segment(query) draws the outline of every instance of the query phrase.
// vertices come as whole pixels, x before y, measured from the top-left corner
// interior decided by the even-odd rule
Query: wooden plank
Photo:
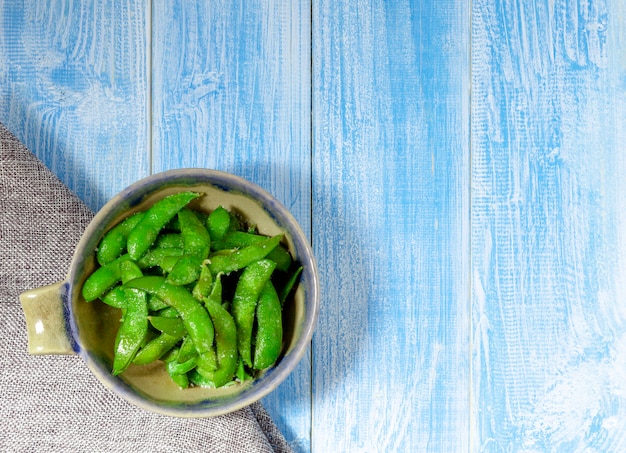
[[[95,211],[117,192],[148,172],[148,139],[146,101],[147,87],[145,2],[140,0],[108,1],[93,3],[56,1],[38,2],[25,2],[9,0],[0,4],[0,120]]]
[[[474,420],[471,451],[624,451],[626,447],[626,357],[625,252],[626,210],[625,185],[626,155],[622,149],[626,139],[626,38],[624,30],[626,7],[623,1],[571,2],[567,1],[475,0],[472,5],[472,304],[472,412]]]
[[[469,436],[469,9],[462,2],[382,1],[322,1],[313,3],[314,132],[313,242],[320,264],[323,300],[319,328],[313,341],[314,384],[313,451],[467,451]]]
[[[237,174],[258,184],[276,196],[293,214],[309,235],[311,220],[310,69],[310,5],[307,1],[289,2],[259,1],[243,2],[187,2],[171,0],[153,3],[152,17],[153,153],[153,172],[182,167],[213,168]],[[309,451],[311,426],[310,359],[307,355],[290,378],[262,402],[287,439],[297,451]]]

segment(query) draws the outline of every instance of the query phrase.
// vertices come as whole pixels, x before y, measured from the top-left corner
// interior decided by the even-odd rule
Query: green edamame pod
[[[133,279],[138,278],[143,276],[143,273],[139,266],[134,262],[130,260],[125,260],[120,263],[120,267],[122,283],[124,284]]]
[[[198,279],[192,291],[192,295],[198,300],[201,301],[203,297],[208,296],[211,290],[213,283],[213,276],[205,261],[201,264],[200,273]]]
[[[215,280],[212,287],[210,292],[207,296],[208,299],[214,303],[217,304],[223,305],[223,288],[222,279],[223,273],[219,273],[215,276]],[[206,306],[206,298],[202,298],[203,302],[204,302]]]
[[[115,353],[113,357],[113,376],[117,375],[125,371],[134,359],[137,352],[145,340],[148,333],[148,306],[147,295],[145,292],[134,289],[124,289],[123,290],[125,300],[124,307],[124,318],[117,332],[114,349]],[[133,262],[129,260],[121,262],[120,267],[123,283],[143,276],[140,268]]]
[[[198,355],[198,360],[197,364],[196,369],[203,374],[213,373],[217,368],[217,360],[215,350],[211,350]]]
[[[257,328],[255,345],[254,350],[254,368],[258,370],[262,370],[272,365],[277,359],[280,353],[282,345],[282,307],[277,293],[270,279],[265,285],[259,296],[256,311]]]
[[[262,289],[270,278],[276,266],[274,262],[265,259],[254,262],[246,267],[239,278],[232,301],[232,311],[235,323],[237,327],[237,340],[239,353],[245,364],[252,368],[251,347],[252,333],[257,302]]]
[[[213,325],[206,309],[183,287],[172,285],[166,282],[164,277],[154,276],[148,276],[136,279],[125,284],[129,287],[143,290],[149,293],[154,294],[178,311],[188,333],[191,337],[198,352],[200,354],[210,351],[213,343],[214,335]]]
[[[194,282],[199,278],[201,264],[208,256],[210,248],[210,239],[208,231],[193,211],[185,208],[178,213],[178,216],[183,244],[184,255],[179,259],[170,271],[166,279],[167,283],[181,286]]]
[[[203,376],[199,371],[197,367],[189,372],[188,371],[187,376],[190,382],[199,387],[208,387],[212,388],[216,386],[208,379]]]
[[[201,194],[193,192],[182,192],[171,195],[160,200],[155,203],[146,211],[144,216],[141,220],[130,232],[127,241],[127,249],[130,256],[133,260],[137,260],[150,248],[157,238],[158,234],[169,221],[184,207],[192,200],[199,197]]]
[[[121,309],[125,308],[126,302],[126,296],[124,290],[119,286],[112,289],[99,299],[107,305],[112,307]]]
[[[164,274],[168,274],[171,273],[180,258],[180,256],[165,256],[159,265]]]
[[[183,246],[182,236],[178,233],[164,233],[159,235],[155,243],[154,248],[176,248],[182,250]]]
[[[166,280],[167,283],[179,286],[183,286],[194,282],[200,277],[202,259],[194,255],[184,255],[178,258],[168,274]]]
[[[249,265],[266,257],[280,242],[283,236],[283,234],[264,239],[261,243],[248,246],[226,255],[218,254],[212,254],[209,259],[209,266],[213,274],[217,274],[218,272],[229,273],[236,270],[242,269]]]
[[[197,357],[198,354],[193,343],[193,341],[189,335],[184,337],[184,338],[178,354],[176,358],[177,362],[184,362],[188,360],[193,357]]]
[[[252,245],[263,243],[267,238],[267,236],[241,231],[233,231],[226,234],[219,240],[212,242],[212,247],[214,250],[229,249],[236,249]],[[277,263],[277,269],[284,271],[288,271],[291,265],[292,261],[291,255],[286,248],[279,244],[273,250],[268,253],[267,258]]]
[[[159,267],[164,268],[164,261],[172,257],[178,258],[184,253],[182,248],[170,247],[156,247],[149,250],[136,262],[142,268],[149,268],[158,266]]]
[[[201,257],[201,261],[207,258],[210,250],[210,237],[206,228],[198,218],[194,212],[189,209],[182,209],[178,214],[184,253]]]
[[[135,357],[146,337],[148,329],[148,324],[147,319],[148,313],[145,293],[137,290],[127,289],[124,319],[120,326],[116,337],[114,358],[112,374],[116,375],[126,370]]]
[[[205,304],[213,321],[215,330],[215,339],[217,355],[217,369],[211,373],[203,373],[199,370],[202,375],[216,387],[220,387],[232,381],[239,363],[237,340],[237,328],[231,315],[222,306],[221,299],[215,296],[205,298]]]
[[[126,307],[126,298],[127,296],[125,290],[120,286],[114,286],[111,290],[100,296],[100,300],[106,304],[112,307],[121,309],[124,314]],[[119,266],[123,267],[126,262],[130,263],[130,261],[125,261]],[[124,281],[123,272],[120,267],[120,271],[122,275],[122,281]],[[150,304],[148,304],[148,309],[150,309]]]
[[[281,305],[282,306],[285,302],[287,298],[296,284],[303,270],[303,266],[299,266],[291,275],[285,284],[281,289],[279,297]]]
[[[124,309],[126,304],[125,300],[126,294],[124,290],[121,287],[117,286],[99,298],[106,304],[116,308]],[[120,264],[120,277],[123,283],[124,282],[142,275],[141,269],[129,260],[123,260]]]
[[[229,212],[221,206],[218,207],[210,213],[207,219],[207,228],[212,241],[216,241],[220,240],[229,229],[231,217]]]
[[[171,348],[167,353],[162,356],[160,360],[161,360],[166,363],[173,360],[177,360],[176,359],[179,353],[180,349],[178,346],[174,346],[176,347]]]
[[[145,292],[133,289],[123,289],[125,298],[124,311],[124,317],[116,336],[114,351],[114,357],[112,374],[117,375],[125,371],[132,361],[143,343],[148,332],[148,319],[147,296]],[[134,262],[127,260],[120,263],[122,283],[125,283],[134,279],[142,276],[141,270]]]
[[[140,349],[132,362],[137,365],[143,365],[151,363],[159,359],[170,350],[181,340],[184,335],[184,328],[183,331],[179,336],[173,336],[164,332],[160,335],[149,342]]]
[[[193,369],[197,366],[198,356],[192,357],[184,362],[179,362],[176,360],[171,360],[166,363],[167,370],[170,375],[185,374]]]
[[[177,310],[172,307],[168,306],[165,308],[161,309],[154,313],[157,315],[161,317],[172,318],[177,318],[181,317]]]
[[[205,376],[210,376],[213,380],[213,374],[218,367],[217,356],[214,350],[210,351],[201,356],[198,365],[198,371]],[[221,305],[222,297],[222,286],[221,279],[222,273],[219,273],[216,277],[210,292],[207,296],[207,298]],[[206,298],[203,297],[202,299],[206,306]],[[213,317],[211,317],[212,321]]]
[[[164,309],[170,307],[165,302],[158,298],[158,296],[152,295],[148,295],[148,310],[151,312],[156,312]]]
[[[188,377],[187,374],[170,374],[171,379],[172,379],[177,386],[181,389],[185,389],[189,387],[190,382]]]
[[[100,265],[103,266],[109,263],[123,254],[126,249],[127,239],[130,232],[139,222],[143,218],[144,214],[143,212],[138,212],[127,218],[107,232],[101,240],[98,246],[97,253],[97,260]]]
[[[99,268],[91,274],[83,284],[82,294],[86,302],[90,302],[98,298],[111,288],[121,280],[121,263],[131,258],[126,254]]]
[[[183,389],[188,388],[189,384],[189,380],[186,373],[177,373],[178,370],[173,367],[169,367],[169,363],[173,361],[175,362],[177,356],[179,352],[178,348],[174,347],[166,354],[162,358],[166,365],[166,369],[172,380],[179,388]]]
[[[252,377],[246,370],[243,360],[239,357],[238,366],[235,375],[236,380],[243,383],[244,382],[248,380],[252,379]]]
[[[179,337],[186,333],[185,327],[182,320],[177,317],[155,316],[149,316],[149,321],[152,326],[156,329],[164,333],[166,333],[172,336]]]

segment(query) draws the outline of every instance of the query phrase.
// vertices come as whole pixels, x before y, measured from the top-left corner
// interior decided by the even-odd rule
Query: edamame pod
[[[163,263],[170,257],[174,257],[178,258],[184,254],[183,248],[171,247],[156,247],[147,251],[137,262],[140,268],[144,268],[159,267],[163,268],[165,267]]]
[[[189,284],[195,281],[199,278],[202,263],[208,256],[210,249],[210,239],[208,231],[196,215],[191,210],[184,208],[178,213],[178,217],[180,226],[183,245],[184,255],[177,260],[166,279],[167,283],[181,286]]]
[[[175,248],[182,249],[183,247],[182,236],[178,233],[165,233],[158,236],[157,240],[154,245],[155,248]]]
[[[279,297],[281,305],[282,306],[285,302],[287,298],[295,286],[303,270],[303,266],[299,266],[290,276],[286,283],[281,289]]]
[[[201,301],[203,297],[208,296],[211,290],[213,283],[213,276],[210,270],[205,262],[201,264],[200,274],[197,281],[192,291],[192,295],[198,300]]]
[[[185,328],[183,322],[180,318],[176,317],[155,316],[151,316],[148,318],[151,325],[156,329],[164,333],[166,333],[172,336],[180,336],[186,334]]]
[[[233,231],[228,233],[218,240],[214,240],[211,245],[214,250],[233,249],[238,249],[252,245],[257,245],[262,243],[267,240],[267,236],[241,231]],[[287,249],[279,244],[267,254],[267,258],[277,263],[277,269],[284,271],[288,271],[292,262],[291,256]]]
[[[164,198],[156,202],[146,211],[144,216],[138,224],[130,231],[127,242],[128,253],[133,260],[137,260],[152,246],[163,227],[184,207],[192,200],[199,197],[201,194],[193,192],[180,192]]]
[[[270,279],[265,285],[259,296],[256,311],[257,328],[255,345],[254,350],[254,368],[258,370],[262,370],[272,365],[277,359],[280,353],[282,345],[282,307],[277,293]]]
[[[229,273],[236,270],[242,269],[253,263],[263,259],[282,241],[283,234],[264,239],[263,242],[245,247],[225,255],[221,254],[212,254],[209,259],[209,266],[213,274],[217,274],[218,272]]]
[[[198,354],[193,343],[193,341],[189,335],[188,335],[183,338],[183,341],[176,359],[179,363],[184,362],[195,356],[196,356],[197,358]]]
[[[119,286],[112,289],[99,299],[107,305],[112,307],[121,309],[125,308],[126,302],[126,296],[124,290]]]
[[[233,317],[222,307],[221,298],[213,294],[204,300],[206,306],[213,321],[215,330],[215,339],[217,354],[217,369],[211,373],[203,373],[199,370],[202,375],[216,387],[220,387],[233,380],[239,362],[237,340],[237,330]],[[218,277],[216,283],[220,282]]]
[[[132,362],[137,365],[143,365],[151,363],[159,359],[170,350],[181,340],[184,335],[184,329],[181,334],[177,336],[170,335],[164,332],[160,335],[149,342],[140,349]]]
[[[207,219],[207,227],[212,241],[216,241],[220,240],[229,229],[231,217],[229,212],[221,206],[219,206],[210,213]]]
[[[198,355],[192,357],[184,362],[179,362],[176,360],[171,360],[166,363],[167,370],[170,375],[175,374],[185,374],[193,369],[197,366],[198,360]]]
[[[237,330],[237,340],[239,353],[245,364],[252,368],[251,347],[252,334],[256,305],[261,291],[271,276],[276,266],[274,262],[265,259],[254,262],[246,267],[240,277],[237,284],[232,303],[232,311]]]
[[[148,329],[147,316],[148,314],[146,300],[146,294],[140,291],[129,289],[126,298],[126,302],[124,318],[117,333],[115,344],[115,351],[112,374],[115,375],[122,373],[132,362],[145,339]]]
[[[149,295],[148,300],[148,310],[151,312],[155,312],[169,307],[166,303],[159,299],[158,296],[153,295]]]
[[[121,280],[121,263],[126,260],[130,259],[129,255],[125,254],[111,262],[99,268],[90,275],[84,283],[82,289],[82,294],[86,302],[90,302],[98,298]]]
[[[206,228],[198,218],[194,212],[188,209],[184,208],[178,214],[183,245],[183,249],[186,254],[198,256],[203,260],[207,258],[210,250],[210,237]]]
[[[195,282],[200,276],[202,259],[194,255],[184,255],[178,258],[167,275],[166,282],[173,285],[182,286]]]
[[[147,296],[145,292],[133,289],[122,289],[125,297],[124,312],[124,317],[117,332],[114,350],[115,350],[112,373],[113,375],[117,375],[125,371],[132,361],[143,343],[148,332],[148,319]],[[122,280],[123,283],[142,276],[140,269],[133,261],[124,261],[120,264]]]
[[[148,276],[132,280],[125,285],[126,287],[139,289],[158,296],[159,298],[178,311],[188,333],[191,337],[198,352],[200,354],[210,351],[213,343],[214,335],[213,325],[206,309],[183,287],[172,285],[166,282],[164,277],[156,276]]]
[[[179,350],[178,348],[172,348],[162,359],[166,364],[166,369],[172,380],[180,389],[186,389],[189,385],[189,380],[186,373],[178,373],[178,369],[170,366],[170,362],[175,362],[178,354]]]
[[[145,214],[144,212],[138,212],[127,218],[107,232],[101,240],[98,247],[96,256],[99,264],[103,266],[114,260],[123,254],[126,249],[128,236],[130,232],[141,220]]]
[[[188,377],[187,374],[170,374],[171,379],[172,379],[177,386],[181,389],[185,389],[189,387],[190,382]]]

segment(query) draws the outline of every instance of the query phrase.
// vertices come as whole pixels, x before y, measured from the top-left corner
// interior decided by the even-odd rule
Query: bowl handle
[[[60,354],[75,354],[71,344],[67,321],[65,316],[62,292],[66,282],[62,281],[57,283],[24,292],[19,296],[26,322],[28,338],[28,353],[35,355]]]

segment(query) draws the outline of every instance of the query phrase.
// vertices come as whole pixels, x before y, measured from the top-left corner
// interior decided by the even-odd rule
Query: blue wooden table
[[[310,237],[318,261],[322,286],[322,310],[310,351],[290,378],[262,402],[297,452],[478,451],[626,452],[626,2],[619,0],[359,0],[227,1],[137,0],[89,2],[8,0],[0,3],[0,120],[95,211],[118,191],[150,173],[181,167],[207,167],[231,172],[252,180],[276,195],[293,213]]]

